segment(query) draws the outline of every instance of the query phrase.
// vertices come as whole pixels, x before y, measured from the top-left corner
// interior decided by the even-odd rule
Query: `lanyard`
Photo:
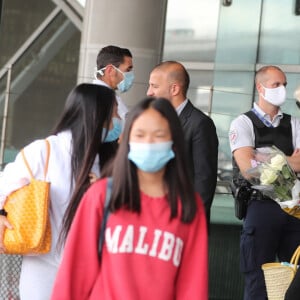
[[[270,121],[269,121],[259,114],[259,112],[254,108],[252,108],[251,111],[255,113],[254,114],[264,123],[264,125],[270,128],[274,128],[274,127]]]

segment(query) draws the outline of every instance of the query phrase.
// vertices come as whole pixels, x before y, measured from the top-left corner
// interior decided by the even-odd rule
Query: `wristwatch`
[[[6,213],[5,209],[0,209],[0,215],[7,216],[7,211]]]

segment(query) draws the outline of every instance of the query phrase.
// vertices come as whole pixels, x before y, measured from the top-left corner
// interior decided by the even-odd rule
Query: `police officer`
[[[300,120],[281,111],[280,107],[286,99],[286,77],[283,71],[275,66],[265,66],[257,71],[255,79],[256,87],[259,96],[251,111],[241,115],[232,121],[230,128],[229,137],[233,160],[237,167],[233,169],[234,182],[244,185],[241,181],[235,179],[241,174],[244,181],[248,178],[246,172],[251,166],[251,159],[254,159],[254,149],[256,148],[274,145],[286,154],[288,162],[296,172],[300,172],[300,125]],[[240,241],[240,267],[245,279],[244,300],[266,300],[267,296],[263,273],[261,267],[263,263],[274,262],[277,258],[281,261],[290,261],[292,254],[300,243],[300,220],[284,212],[276,202],[253,190],[249,195],[247,209],[243,222],[243,228]]]

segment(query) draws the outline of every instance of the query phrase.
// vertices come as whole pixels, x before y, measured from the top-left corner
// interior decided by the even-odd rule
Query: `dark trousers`
[[[244,293],[244,300],[266,300],[267,296],[263,273],[261,268],[262,264],[270,262],[275,262],[276,260],[289,262],[295,250],[300,244],[300,220],[285,213],[275,201],[269,200],[251,200],[248,206],[247,213],[243,223],[243,229],[241,234],[240,247],[240,264],[241,272],[244,273],[245,284]]]

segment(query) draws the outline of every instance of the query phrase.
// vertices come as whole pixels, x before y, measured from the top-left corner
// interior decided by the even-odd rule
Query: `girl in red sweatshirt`
[[[129,113],[121,142],[111,170],[112,180],[112,190],[107,183],[108,179],[104,178],[92,185],[81,200],[67,237],[63,257],[53,289],[52,300],[83,300],[87,299],[124,300],[174,300],[208,300],[208,273],[207,234],[204,208],[199,195],[195,194],[188,173],[184,156],[184,140],[180,122],[176,113],[170,102],[162,98],[147,98],[142,101]],[[98,247],[102,229],[105,243],[100,244],[100,253]],[[105,204],[107,192],[111,194],[107,208]],[[106,225],[103,221],[107,211],[109,211]]]

